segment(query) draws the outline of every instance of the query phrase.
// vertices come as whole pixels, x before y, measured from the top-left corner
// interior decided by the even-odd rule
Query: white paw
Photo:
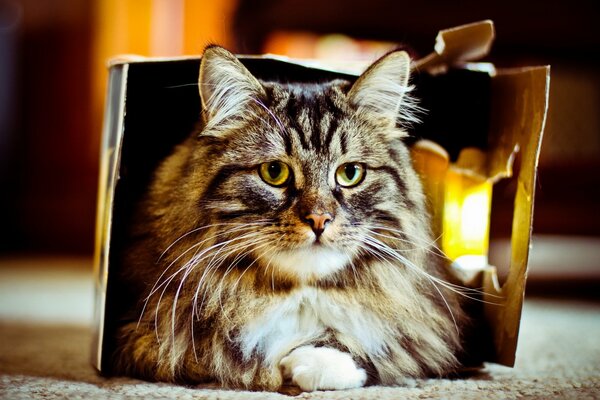
[[[345,389],[356,388],[364,386],[367,378],[365,370],[357,367],[352,357],[348,354],[332,348],[323,347],[303,346],[294,350],[287,356],[282,359],[280,363],[280,367],[283,371],[283,375],[284,379],[291,379],[293,383],[300,387],[304,391]]]

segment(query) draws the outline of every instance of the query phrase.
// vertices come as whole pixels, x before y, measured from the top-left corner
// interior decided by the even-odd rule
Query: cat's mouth
[[[324,232],[320,232],[316,233],[313,229],[307,236],[304,247],[323,247],[332,248],[331,244],[331,240],[329,236]]]

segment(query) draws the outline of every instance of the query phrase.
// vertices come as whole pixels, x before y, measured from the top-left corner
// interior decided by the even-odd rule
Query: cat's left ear
[[[265,96],[265,91],[260,83],[232,53],[219,46],[212,45],[205,49],[201,61],[198,84],[206,126],[212,130],[225,130],[232,127],[249,115],[256,102]]]
[[[385,118],[392,124],[407,122],[414,122],[416,119],[411,112],[414,107],[408,94],[411,89],[409,85],[410,67],[410,58],[405,51],[395,51],[383,56],[369,67],[357,80],[349,91],[348,98],[359,110],[364,110],[376,116]]]

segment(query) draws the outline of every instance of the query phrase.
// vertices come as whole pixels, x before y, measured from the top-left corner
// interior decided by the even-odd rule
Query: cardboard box
[[[429,112],[422,116],[423,123],[415,127],[415,136],[432,140],[442,146],[417,144],[414,148],[415,165],[422,175],[432,208],[436,235],[444,233],[450,240],[439,242],[465,276],[465,285],[484,288],[481,316],[481,357],[475,362],[490,361],[510,366],[514,364],[528,261],[537,165],[548,100],[549,67],[532,67],[497,71],[492,64],[470,62],[487,55],[495,33],[490,20],[439,32],[434,53],[414,63],[413,80],[420,103]],[[126,289],[119,286],[117,271],[121,268],[119,256],[124,245],[129,221],[136,202],[149,182],[152,171],[174,146],[189,134],[199,118],[200,105],[197,87],[200,58],[153,59],[126,57],[111,62],[103,135],[99,187],[95,258],[96,278],[95,334],[93,363],[102,373],[111,374],[110,355],[114,347],[113,337],[121,311],[128,300]],[[487,226],[492,185],[500,178],[512,175],[512,164],[517,153],[521,159],[514,208],[510,273],[505,284],[499,287],[495,268],[487,265]],[[354,80],[359,72],[334,70],[314,64],[267,56],[241,56],[241,60],[252,73],[263,79],[283,78],[311,82],[339,77]],[[474,205],[484,219],[475,234],[464,231],[470,223],[454,211]]]

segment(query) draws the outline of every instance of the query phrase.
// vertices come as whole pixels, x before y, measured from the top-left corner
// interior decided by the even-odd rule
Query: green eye
[[[259,174],[264,181],[270,185],[277,187],[283,186],[289,180],[290,174],[290,170],[288,166],[284,163],[279,161],[271,161],[273,162],[262,163],[259,167]]]
[[[357,185],[362,182],[365,175],[365,168],[363,164],[357,163],[347,163],[339,166],[336,171],[336,181],[340,186],[345,187],[352,187]]]

